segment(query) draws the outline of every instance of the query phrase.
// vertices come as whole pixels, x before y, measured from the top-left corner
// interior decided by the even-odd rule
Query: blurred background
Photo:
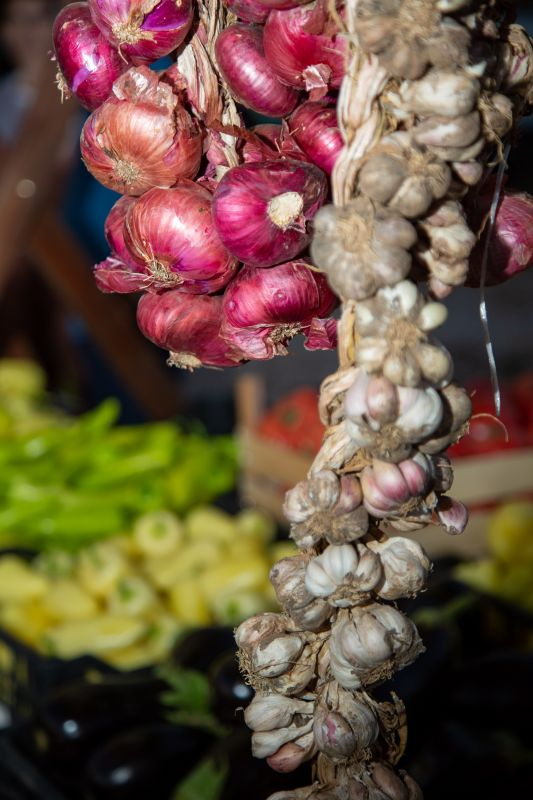
[[[277,607],[267,576],[274,561],[294,552],[280,513],[284,491],[303,477],[323,435],[316,409],[318,385],[337,365],[335,352],[307,352],[296,342],[289,356],[233,370],[200,370],[192,374],[166,367],[166,355],[143,339],[135,326],[135,296],[99,295],[92,278],[92,266],[108,255],[103,223],[117,196],[97,183],[80,162],[79,137],[86,115],[73,100],[61,103],[50,58],[52,20],[62,4],[54,0],[1,0],[0,17],[0,547],[0,800],[142,800],[239,800],[310,781],[305,767],[292,776],[278,776],[250,755],[249,739],[237,710],[252,697],[234,658],[232,628],[247,616]],[[404,605],[422,629],[428,653],[396,679],[394,689],[405,699],[412,728],[405,763],[431,800],[533,796],[533,738],[531,729],[533,654],[533,269],[487,292],[491,336],[503,391],[503,427],[492,419],[493,401],[477,289],[458,289],[446,302],[451,313],[439,336],[454,355],[457,381],[468,384],[478,416],[456,450],[456,496],[470,505],[473,520],[459,542],[435,530],[420,537],[438,563],[428,592]],[[509,162],[508,186],[533,194],[533,120],[523,122]],[[522,2],[519,21],[533,33],[533,8]]]

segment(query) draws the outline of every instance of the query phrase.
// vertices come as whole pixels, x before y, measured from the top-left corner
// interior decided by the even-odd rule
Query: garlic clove
[[[437,513],[438,518],[447,533],[454,535],[461,534],[467,526],[469,517],[468,510],[464,504],[449,497],[441,497],[438,504]]]
[[[448,310],[444,304],[436,302],[427,302],[420,312],[417,322],[422,331],[429,331],[441,326],[446,321],[448,314]]]
[[[276,694],[257,693],[244,712],[244,718],[248,727],[255,731],[268,731],[289,726],[292,722],[295,714],[313,714],[313,703],[286,697]]]
[[[259,642],[254,648],[251,655],[254,674],[261,678],[271,678],[280,676],[289,671],[298,660],[304,647],[304,641],[297,634],[277,635],[269,640]]]

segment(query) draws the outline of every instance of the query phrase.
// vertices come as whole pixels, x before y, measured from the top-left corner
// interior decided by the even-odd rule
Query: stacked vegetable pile
[[[513,3],[505,0],[355,0],[304,5],[295,0],[240,0],[234,7],[238,24],[214,1],[199,5],[199,23],[171,69],[159,77],[141,65],[124,72],[87,122],[82,138],[82,154],[93,175],[125,194],[107,226],[115,255],[95,271],[103,290],[147,290],[139,305],[139,326],[181,366],[230,364],[283,352],[289,336],[304,330],[309,348],[332,344],[335,324],[325,319],[335,302],[323,275],[344,303],[339,329],[340,369],[323,384],[320,407],[327,435],[307,478],[287,495],[286,511],[300,555],[280,561],[270,574],[284,613],[253,617],[236,631],[243,668],[258,694],[246,711],[255,754],[285,772],[316,756],[315,785],[274,796],[277,800],[419,800],[420,789],[407,774],[393,770],[405,747],[404,709],[397,697],[376,699],[369,690],[415,659],[423,647],[415,625],[394,606],[395,601],[423,590],[431,564],[421,547],[397,534],[440,522],[451,533],[460,533],[467,524],[467,509],[447,495],[454,477],[444,450],[464,433],[472,410],[467,393],[453,383],[452,358],[432,335],[447,317],[441,300],[458,286],[497,283],[530,264],[531,245],[514,221],[531,213],[529,198],[502,196],[504,153],[512,131],[533,101],[533,47],[528,35],[513,22]],[[159,36],[178,26],[175,1],[147,3],[91,0],[92,22],[131,61],[153,61]],[[286,118],[280,130],[245,131],[234,100],[258,111]],[[61,52],[73,53],[65,27],[56,29],[58,60],[69,85],[78,92],[85,76]],[[321,274],[299,260],[309,242],[311,219],[315,230],[310,253]],[[325,173],[331,166],[332,205],[324,205],[328,195]],[[183,26],[171,47],[183,40]]]
[[[89,654],[97,656],[118,668],[129,669],[161,662],[168,656],[178,637],[190,628],[218,624],[235,625],[250,614],[269,610],[277,605],[268,580],[269,568],[283,554],[295,549],[293,545],[272,544],[275,532],[273,524],[258,512],[247,510],[233,517],[216,508],[198,507],[181,520],[170,511],[155,511],[142,515],[134,522],[132,530],[73,552],[56,548],[41,554],[30,563],[16,555],[0,554],[0,626],[30,646],[45,654],[68,658]]]
[[[80,149],[87,168],[101,183],[123,195],[109,214],[105,230],[112,254],[94,269],[98,287],[104,292],[143,292],[138,311],[138,324],[145,335],[170,353],[171,364],[183,367],[235,365],[247,359],[267,359],[287,352],[286,343],[300,331],[309,349],[332,348],[336,341],[336,322],[328,317],[338,303],[322,274],[312,270],[306,254],[311,235],[310,222],[328,195],[328,177],[343,142],[337,127],[334,102],[325,95],[338,87],[343,76],[346,42],[322,1],[294,9],[273,11],[255,0],[228,0],[228,12],[216,1],[194,3],[190,0],[128,0],[93,0],[68,5],[55,20],[54,39],[60,85],[92,112],[83,129]],[[289,118],[280,125],[267,124],[248,131],[234,101],[267,116]],[[146,66],[181,46],[176,65],[157,74]],[[242,21],[221,29],[236,14]]]
[[[236,486],[237,452],[232,437],[208,437],[200,431],[186,431],[173,421],[132,426],[116,426],[120,410],[117,401],[109,400],[94,410],[73,419],[57,411],[45,395],[45,376],[34,362],[0,360],[0,545],[40,549],[59,548],[71,549],[127,530],[140,514],[165,508],[183,515],[194,507],[211,501]]]

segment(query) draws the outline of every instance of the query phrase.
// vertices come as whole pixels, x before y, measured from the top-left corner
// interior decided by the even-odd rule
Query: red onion
[[[246,164],[232,168],[224,175],[214,195],[213,208],[214,221],[221,240],[231,253],[245,263],[255,266],[266,267],[292,259],[304,250],[310,239],[309,222],[326,199],[328,185],[324,174],[316,167],[307,163],[290,160]]]
[[[246,22],[263,24],[267,19],[270,9],[258,0],[223,0],[225,6],[231,11],[240,19]]]
[[[134,257],[128,248],[125,242],[125,221],[129,208],[135,203],[135,198],[128,196],[122,196],[114,205],[109,213],[105,223],[104,232],[113,255],[122,263],[136,270],[142,265],[142,262]]]
[[[309,331],[314,318],[322,318],[330,314],[337,304],[337,299],[331,291],[324,275],[310,269],[308,263],[301,261],[294,261],[263,269],[246,266],[226,289],[223,306],[225,319],[221,334],[251,359],[267,359],[287,353],[286,344],[297,333]],[[334,346],[334,342],[329,341],[324,347]],[[329,319],[335,331],[336,322]]]
[[[116,81],[111,97],[90,116],[83,128],[81,139],[82,157],[88,169],[104,186],[124,194],[139,195],[154,186],[171,187],[181,178],[193,178],[198,171],[202,154],[202,135],[197,124],[179,103],[178,97],[167,83],[159,80],[155,72],[146,67],[131,69]]]
[[[292,158],[298,160],[307,161],[308,157],[298,145],[290,133],[287,124],[285,120],[281,125],[269,123],[258,125],[251,129],[243,147],[242,153],[245,163],[273,160],[284,158]]]
[[[184,40],[191,26],[193,18],[193,5],[191,0],[88,0],[93,20],[108,39],[119,48],[124,57],[136,63],[152,62],[176,49]]]
[[[111,256],[101,262],[94,267],[94,276],[96,284],[99,290],[104,293],[136,293],[150,288],[150,280],[148,276],[142,272],[137,271],[129,265],[114,256]]]
[[[500,284],[533,265],[533,196],[509,192],[502,194],[496,216],[488,252],[486,286],[492,286]],[[472,254],[466,286],[479,287],[482,262],[486,238],[486,234],[481,237]],[[481,222],[489,211],[493,198],[492,190],[478,197],[468,216],[474,230],[478,230]]]
[[[338,27],[328,16],[326,5],[322,0],[289,10],[271,11],[264,29],[264,47],[266,60],[280,79],[291,86],[302,89],[326,91],[328,86],[335,88],[339,87],[345,73],[347,46],[346,38],[338,34]]]
[[[259,4],[268,9],[289,9],[305,4],[308,0],[257,0],[258,4]]]
[[[292,115],[289,122],[292,136],[313,162],[329,175],[331,174],[336,161],[344,143],[338,127],[336,109],[325,105],[320,102],[309,101],[301,105]]]
[[[163,349],[170,350],[170,364],[184,368],[191,369],[202,365],[211,366],[235,366],[244,358],[238,351],[220,337],[220,328],[222,320],[222,298],[203,295],[193,296],[184,294],[177,290],[171,290],[160,294],[144,295],[139,302],[137,313],[137,322],[142,333],[150,340]]]
[[[60,72],[59,78],[63,80],[68,90],[75,95],[81,105],[90,110],[96,109],[110,94],[115,81],[129,66],[115,48],[105,38],[92,20],[87,3],[77,2],[68,5],[60,11],[56,18],[53,29],[53,38],[56,57]]]
[[[190,181],[182,181],[174,188],[169,190],[154,188],[143,195],[130,208],[126,219],[125,234],[126,244],[133,256],[144,264],[144,271],[155,279],[161,285],[174,286],[179,283],[185,290],[195,293],[212,292],[224,287],[233,275],[237,267],[237,262],[223,246],[215,229],[211,212],[212,197],[208,190]]]
[[[241,104],[257,112],[268,116],[281,117],[286,116],[296,107],[298,100],[298,92],[287,86],[283,85],[266,59],[263,44],[263,32],[261,28],[241,23],[235,23],[221,32],[216,41],[216,56],[220,69],[234,96]]]

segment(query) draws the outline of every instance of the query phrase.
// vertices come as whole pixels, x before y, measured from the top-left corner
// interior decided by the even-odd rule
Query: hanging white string
[[[501,394],[494,351],[491,338],[485,292],[489,249],[503,184],[503,180],[507,166],[507,161],[511,145],[507,144],[496,175],[496,182],[489,217],[488,223],[485,229],[485,237],[480,274],[480,298],[479,311],[484,337],[485,346],[488,360],[496,415],[500,418],[501,410]]]

